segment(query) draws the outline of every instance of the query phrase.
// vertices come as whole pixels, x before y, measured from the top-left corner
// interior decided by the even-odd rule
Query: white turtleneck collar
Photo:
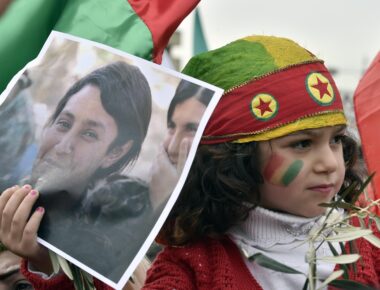
[[[249,216],[245,222],[234,228],[229,232],[238,238],[240,236],[252,246],[265,248],[270,247],[276,244],[287,244],[298,240],[300,241],[305,240],[310,230],[315,226],[319,226],[320,224],[321,216],[310,218],[301,217],[289,214],[272,211],[261,207],[257,207],[250,212]]]
[[[308,271],[308,265],[305,260],[305,256],[309,246],[307,242],[307,238],[310,231],[314,227],[318,227],[323,223],[324,217],[320,216],[312,218],[308,218],[296,216],[289,214],[272,211],[261,207],[258,207],[251,211],[246,221],[230,230],[229,232],[232,239],[240,249],[245,258],[245,262],[251,273],[259,283],[263,289],[301,289],[306,278],[302,275],[294,275],[277,272],[271,270],[260,266],[254,262],[247,259],[257,253],[261,253],[277,261],[304,273],[306,275]],[[334,264],[328,264],[322,263],[317,266],[318,276],[323,279],[327,278],[332,272],[335,266]],[[317,257],[326,256],[331,256],[332,254],[327,244],[325,242],[317,251]],[[340,246],[334,245],[335,249],[340,252]]]

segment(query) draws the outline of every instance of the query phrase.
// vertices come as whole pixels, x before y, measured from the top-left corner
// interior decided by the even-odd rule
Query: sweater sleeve
[[[185,262],[178,257],[175,253],[175,249],[167,247],[158,255],[151,267],[147,272],[147,276],[143,290],[165,290],[171,289],[184,290],[193,290],[197,289],[193,282],[194,280],[194,275],[190,269]]]
[[[74,286],[71,280],[67,276],[63,274],[59,274],[49,279],[46,279],[39,275],[34,273],[32,273],[28,270],[27,261],[28,260],[22,259],[20,271],[33,286],[35,290],[75,290]],[[96,279],[93,280],[97,290],[114,290],[111,287]]]

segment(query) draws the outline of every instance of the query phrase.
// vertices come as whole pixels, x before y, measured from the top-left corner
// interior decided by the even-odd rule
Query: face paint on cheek
[[[291,164],[286,170],[281,180],[283,185],[287,186],[288,185],[297,177],[303,166],[303,162],[300,160],[295,160],[295,161],[291,163]]]
[[[290,163],[282,156],[275,153],[270,157],[263,171],[263,177],[270,183],[275,185],[284,186],[288,185],[297,177],[303,166],[303,162],[300,160],[296,160]]]
[[[275,153],[273,154],[272,154],[265,167],[263,172],[263,176],[264,178],[272,183],[273,183],[278,179],[277,175],[279,170],[283,164],[285,159],[281,156]]]

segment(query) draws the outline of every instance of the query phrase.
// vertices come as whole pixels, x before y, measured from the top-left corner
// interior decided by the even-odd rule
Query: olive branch
[[[329,285],[335,287],[348,290],[370,290],[372,288],[361,283],[349,280],[349,270],[356,271],[356,262],[362,257],[357,253],[355,253],[355,239],[362,238],[380,249],[380,239],[373,234],[371,227],[374,226],[380,231],[380,217],[371,212],[372,208],[380,206],[380,199],[374,200],[367,198],[368,204],[362,208],[356,204],[360,194],[365,193],[365,189],[373,177],[373,173],[361,186],[358,182],[354,182],[342,192],[337,200],[325,203],[319,205],[323,207],[330,208],[326,213],[320,226],[313,228],[310,232],[306,241],[309,246],[305,258],[309,265],[307,274],[303,273],[266,256],[259,252],[248,259],[262,266],[275,271],[291,274],[299,274],[305,276],[305,282],[302,290],[319,290]],[[317,277],[317,261],[322,261],[330,263],[339,264],[340,269],[332,273],[328,278],[323,281]],[[316,252],[323,243],[327,243],[333,256],[317,257]],[[354,226],[349,222],[354,218],[358,219],[360,226]],[[339,243],[341,253],[340,255],[331,243]],[[346,202],[345,198],[349,195],[353,196],[351,202]],[[344,209],[348,214],[341,214],[338,209]],[[350,250],[348,254],[345,248],[347,242]]]
[[[61,269],[69,279],[73,281],[74,286],[76,290],[96,290],[93,281],[93,277],[89,274],[73,264],[69,262],[57,254],[49,250],[49,254],[53,269],[54,273],[57,274]]]

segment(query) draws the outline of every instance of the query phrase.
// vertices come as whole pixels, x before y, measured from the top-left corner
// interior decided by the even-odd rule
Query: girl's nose
[[[334,149],[329,145],[327,145],[320,149],[316,154],[317,161],[315,165],[316,171],[329,173],[335,171],[338,167],[339,162],[342,158],[338,157],[340,156],[338,155],[343,153],[338,150]]]

